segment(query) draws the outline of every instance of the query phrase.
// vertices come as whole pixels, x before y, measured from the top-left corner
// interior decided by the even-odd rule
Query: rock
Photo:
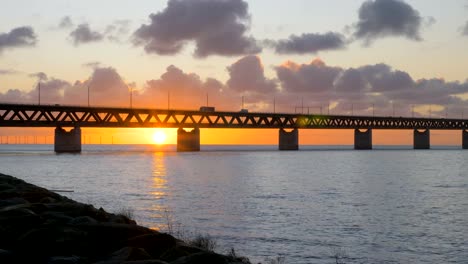
[[[168,264],[168,263],[163,261],[154,259],[149,259],[151,260],[145,260],[127,261],[122,262],[116,261],[103,261],[92,263],[95,264]]]
[[[108,221],[113,223],[128,224],[136,224],[136,222],[123,215],[111,215]]]
[[[184,243],[178,243],[176,246],[169,249],[160,256],[160,259],[164,260],[169,262],[174,261],[180,258],[188,256],[193,254],[202,252],[204,250],[198,249],[200,248],[190,246]]]
[[[109,262],[109,261],[118,263],[122,263],[126,261],[148,260],[152,259],[152,258],[145,250],[141,248],[129,247],[124,247],[117,251],[112,253],[104,262]]]
[[[49,203],[56,203],[57,201],[57,200],[51,197],[47,196],[48,197],[44,197],[38,202],[46,204]]]
[[[44,225],[63,225],[73,220],[73,218],[64,214],[64,213],[57,211],[45,211],[47,212],[43,212],[41,215],[41,216],[44,220],[45,218]]]
[[[177,245],[177,239],[167,234],[156,232],[158,231],[153,231],[153,233],[145,234],[140,236],[134,237],[128,241],[128,245],[134,247],[144,248],[149,254],[155,258],[159,257],[164,253]]]
[[[12,185],[8,183],[0,183],[0,192],[3,191],[8,190],[12,190],[16,188]]]
[[[12,241],[16,238],[22,235],[29,230],[36,227],[40,225],[43,221],[40,217],[28,208],[16,207],[9,207],[0,211],[0,247],[9,248],[5,246],[11,247]]]
[[[76,202],[65,197],[6,175],[0,174],[0,263],[26,263],[75,264],[88,263],[111,264],[165,264],[172,263],[176,264],[219,263],[250,263],[211,252],[186,244],[170,235],[158,232],[138,225],[126,216],[108,213],[102,208],[97,209],[93,206]]]
[[[13,198],[5,199],[1,199],[0,202],[0,208],[13,205],[22,204],[28,203],[29,202],[24,199],[19,197],[11,197]]]
[[[76,264],[87,263],[87,260],[84,258],[77,256],[54,256],[48,259],[47,264]]]
[[[0,250],[0,263],[13,263],[14,257],[13,253],[7,250],[1,249]]]
[[[48,226],[34,229],[33,229],[17,239],[15,246],[15,251],[24,253],[28,252],[37,256],[45,257],[48,256],[59,256],[80,255],[86,253],[86,246],[88,234],[87,233],[75,228],[63,226]]]
[[[68,224],[71,225],[91,224],[95,224],[98,223],[95,219],[89,216],[81,216],[74,218],[69,221]]]
[[[213,264],[227,264],[232,263],[229,257],[228,257],[218,254],[211,252],[202,252],[194,254],[184,257],[180,258],[174,261],[170,262],[172,264],[204,264],[208,263]]]

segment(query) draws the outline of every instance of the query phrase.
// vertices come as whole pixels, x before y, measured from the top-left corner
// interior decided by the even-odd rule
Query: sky
[[[18,0],[3,1],[0,13],[0,102],[23,103],[38,103],[38,82],[41,86],[41,103],[87,105],[88,86],[90,91],[90,104],[94,106],[128,106],[131,91],[133,107],[195,109],[207,103],[219,110],[238,111],[243,105],[251,111],[301,112],[362,115],[405,116],[414,116],[461,118],[468,114],[466,103],[468,99],[468,1],[464,0],[313,0],[270,1],[264,0],[152,0],[124,1]],[[276,144],[278,131],[213,131],[202,131],[202,143],[249,143]],[[352,144],[352,131],[301,131],[301,142],[308,144]],[[136,134],[152,135],[152,131],[102,130],[84,129],[85,134],[109,138],[111,134],[133,143],[147,140]],[[406,130],[397,133],[377,132],[374,144],[411,144],[411,137]],[[433,132],[432,141],[442,144],[459,144],[461,136],[454,132]],[[52,135],[46,130],[0,129],[0,135]],[[170,142],[175,142],[173,131],[168,131]]]

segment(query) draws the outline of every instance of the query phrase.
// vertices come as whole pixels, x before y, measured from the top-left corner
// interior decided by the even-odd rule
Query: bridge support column
[[[420,131],[417,129],[415,129],[414,132],[414,149],[430,149],[430,130],[428,129],[423,130],[425,131]]]
[[[80,127],[76,127],[67,132],[67,131],[60,127],[56,127],[55,131],[54,144],[54,151],[58,153],[77,153],[81,152],[81,131]]]
[[[177,151],[181,152],[196,151],[200,151],[200,129],[198,128],[194,128],[194,129],[190,131],[185,131],[183,128],[179,128],[177,132]]]
[[[299,135],[298,130],[299,129],[295,128],[291,131],[289,133],[282,128],[279,131],[279,150],[298,150],[299,148],[299,143],[298,145],[299,139]]]
[[[354,149],[359,150],[367,150],[372,149],[372,131],[370,128],[365,131],[360,131],[359,129],[355,129],[354,134]]]
[[[464,149],[468,149],[468,131],[464,129],[463,128],[462,135],[462,148]]]

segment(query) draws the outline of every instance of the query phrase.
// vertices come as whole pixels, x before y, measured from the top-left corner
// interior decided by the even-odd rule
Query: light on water
[[[269,257],[284,256],[287,263],[335,263],[334,255],[341,254],[345,263],[465,263],[468,258],[468,174],[468,152],[459,149],[423,151],[402,148],[359,151],[333,147],[310,147],[307,151],[279,152],[276,146],[247,147],[227,146],[202,147],[203,152],[177,153],[172,146],[83,145],[84,153],[76,155],[55,155],[50,146],[2,145],[0,149],[0,172],[18,177],[46,188],[70,190],[75,192],[64,194],[71,198],[113,211],[123,208],[130,208],[139,224],[154,228],[165,228],[168,212],[173,221],[189,231],[209,234],[217,240],[223,252],[233,246],[238,253],[248,256],[255,263]]]

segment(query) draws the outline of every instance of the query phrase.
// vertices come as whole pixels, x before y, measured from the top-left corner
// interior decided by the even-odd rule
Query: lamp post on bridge
[[[274,97],[273,100],[273,113],[276,113],[276,97]]]
[[[132,108],[132,101],[133,91],[133,87],[130,87],[130,108]]]
[[[41,91],[40,82],[38,82],[38,105],[42,104],[41,103]]]

